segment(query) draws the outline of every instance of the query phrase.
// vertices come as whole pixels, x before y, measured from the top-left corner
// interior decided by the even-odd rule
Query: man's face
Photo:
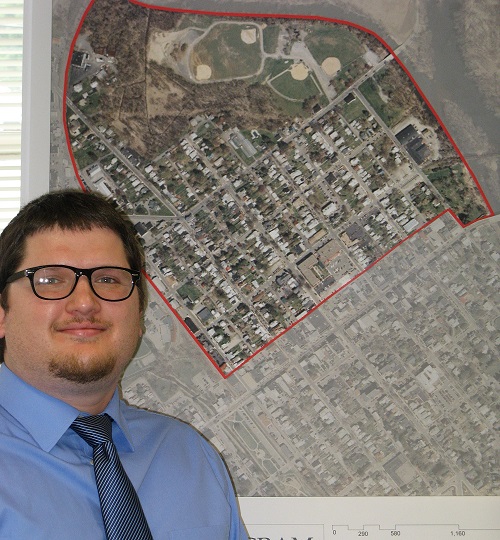
[[[6,338],[5,363],[15,373],[29,383],[45,392],[52,393],[58,384],[86,385],[100,381],[114,386],[134,353],[141,334],[141,316],[137,288],[125,301],[111,302],[100,299],[92,293],[87,277],[81,276],[73,293],[69,297],[59,300],[44,300],[37,297],[33,292],[28,278],[22,278],[8,285],[8,310],[0,309],[0,337]],[[31,235],[26,241],[25,256],[17,271],[34,266],[60,264],[83,268],[106,266],[129,267],[122,242],[114,232],[108,229],[94,228],[87,231],[71,231],[54,228]]]

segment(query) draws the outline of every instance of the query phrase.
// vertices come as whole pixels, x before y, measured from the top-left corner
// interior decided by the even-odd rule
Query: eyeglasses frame
[[[86,276],[93,294],[102,300],[109,302],[119,302],[128,299],[132,294],[134,289],[141,277],[142,272],[123,267],[106,265],[92,268],[85,269],[74,267],[67,265],[53,264],[32,267],[16,272],[7,278],[6,285],[24,277],[29,279],[33,293],[39,298],[43,300],[60,300],[68,298],[74,291],[81,276]],[[57,298],[46,298],[39,295],[35,290],[34,275],[37,271],[44,268],[66,268],[72,270],[75,274],[75,281],[69,293],[63,297]],[[93,286],[91,277],[94,272],[106,268],[124,270],[130,274],[132,279],[132,284],[130,292],[126,297],[115,300],[104,298],[97,293]]]

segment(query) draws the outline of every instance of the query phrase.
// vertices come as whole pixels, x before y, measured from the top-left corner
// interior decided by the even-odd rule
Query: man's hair
[[[130,219],[112,203],[99,194],[75,190],[62,190],[48,193],[26,204],[7,226],[0,236],[0,304],[4,310],[8,310],[8,289],[5,289],[8,277],[17,271],[25,255],[26,239],[36,233],[56,228],[73,231],[83,231],[95,228],[108,229],[114,232],[122,241],[126,256],[131,269],[142,271],[145,262],[144,251]],[[147,303],[147,287],[144,279],[140,279],[137,285],[139,294],[141,309],[143,313]],[[5,339],[0,339],[0,362],[2,362],[5,344]]]

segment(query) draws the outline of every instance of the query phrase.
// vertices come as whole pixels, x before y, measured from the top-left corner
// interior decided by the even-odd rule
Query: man
[[[128,406],[119,399],[117,384],[136,350],[142,333],[142,318],[146,305],[146,285],[140,274],[145,259],[131,222],[99,195],[75,191],[49,193],[26,205],[0,235],[0,335],[4,362],[0,369],[0,538],[66,540],[70,538],[135,540],[142,538],[189,540],[243,540],[248,538],[240,518],[232,485],[220,457],[196,431],[178,420]],[[90,442],[77,422],[108,421],[119,457],[116,468],[126,472],[124,483],[133,486],[125,504],[132,504],[147,530],[142,537],[119,516],[109,517],[121,503],[105,502],[107,487],[101,487],[97,459],[110,459],[111,450],[95,454],[111,441]],[[115,525],[124,529],[117,533],[110,532]]]

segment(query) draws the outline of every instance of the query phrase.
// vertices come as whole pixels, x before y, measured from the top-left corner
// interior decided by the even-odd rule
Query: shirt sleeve
[[[203,439],[203,449],[209,463],[221,487],[226,495],[226,498],[231,509],[230,530],[228,540],[248,540],[249,536],[241,518],[238,504],[233,485],[226,466],[219,454],[215,450],[207,441]]]

